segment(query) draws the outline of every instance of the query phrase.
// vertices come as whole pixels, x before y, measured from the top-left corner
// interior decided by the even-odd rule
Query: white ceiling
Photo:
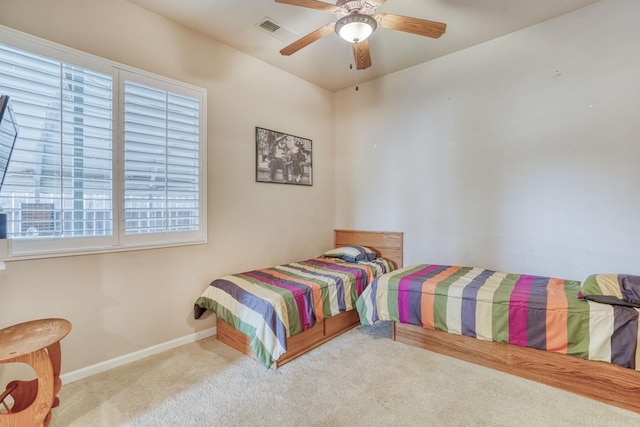
[[[280,49],[309,33],[336,19],[334,14],[307,8],[276,3],[272,0],[129,0],[129,1],[207,35],[229,46],[331,91],[337,91],[504,35],[594,3],[599,0],[388,0],[378,11],[447,23],[446,33],[437,40],[412,34],[380,28],[368,39],[373,66],[365,70],[349,69],[353,59],[350,45],[333,32],[290,56],[280,56]],[[296,33],[285,42],[256,27],[267,16],[282,27]]]

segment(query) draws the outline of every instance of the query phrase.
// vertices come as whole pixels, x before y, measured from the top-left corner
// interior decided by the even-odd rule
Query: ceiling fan
[[[275,2],[335,13],[338,19],[312,32],[282,49],[280,53],[287,56],[292,54],[327,35],[334,31],[345,40],[351,43],[356,63],[356,69],[361,70],[371,67],[371,58],[367,39],[378,27],[406,32],[438,39],[446,31],[446,24],[422,19],[384,13],[375,14],[378,7],[388,0],[337,0],[336,5],[316,0],[275,0]]]

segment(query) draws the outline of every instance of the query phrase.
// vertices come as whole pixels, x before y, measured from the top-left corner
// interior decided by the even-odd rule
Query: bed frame
[[[431,330],[418,326],[393,322],[393,340],[418,347],[542,383],[625,409],[640,413],[640,372],[632,369],[605,362],[586,360],[577,357],[507,344],[481,340],[474,338],[436,330]]]
[[[287,339],[287,351],[273,364],[276,368],[311,350],[338,335],[358,325],[360,320],[357,311],[354,309],[325,319],[319,322],[313,327],[301,333],[292,336]],[[395,263],[397,268],[403,267],[403,232],[385,232],[342,230],[334,230],[334,248],[349,245],[359,245],[366,246],[376,251],[378,255],[389,259]],[[255,358],[255,354],[249,345],[250,338],[227,323],[218,318],[216,324],[218,340],[243,353]]]

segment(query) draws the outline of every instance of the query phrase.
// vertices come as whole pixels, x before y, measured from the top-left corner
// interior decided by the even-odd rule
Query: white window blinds
[[[199,103],[196,99],[125,80],[124,147],[125,234],[132,234],[198,230],[199,224]]]
[[[75,66],[0,44],[0,93],[10,96],[20,129],[19,135],[0,196],[0,207],[8,216],[8,237],[13,239],[91,236],[107,236],[112,234],[112,77],[81,67]]]

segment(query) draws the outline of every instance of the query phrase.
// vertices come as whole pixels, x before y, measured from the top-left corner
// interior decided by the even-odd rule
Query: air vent
[[[280,40],[286,42],[292,42],[297,38],[298,34],[291,30],[283,26],[272,19],[272,18],[266,17],[258,23],[256,27],[262,30]]]
[[[268,19],[263,21],[259,24],[259,27],[267,31],[268,32],[273,33],[280,29],[281,27],[274,22]]]

